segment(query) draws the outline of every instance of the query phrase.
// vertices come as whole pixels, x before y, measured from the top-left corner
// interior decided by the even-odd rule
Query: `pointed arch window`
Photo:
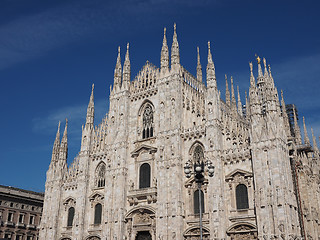
[[[74,207],[70,207],[68,210],[68,216],[67,223],[67,227],[72,227],[73,223],[74,216],[75,212],[75,208]]]
[[[147,139],[145,138],[153,137],[153,110],[152,108],[148,103],[144,110],[143,115],[143,124],[142,139]]]
[[[247,209],[249,208],[248,198],[248,194],[246,185],[242,184],[238,184],[236,188],[236,202],[237,208],[238,210]]]
[[[194,150],[193,156],[194,162],[196,162],[201,163],[204,159],[204,155],[203,148],[199,145],[197,145]]]
[[[105,185],[105,181],[106,167],[104,163],[100,163],[97,168],[96,171],[96,177],[95,186],[101,188],[99,187],[104,187]]]
[[[149,188],[150,186],[151,169],[150,165],[147,163],[145,163],[140,166],[139,177],[139,187],[140,189],[145,188]]]
[[[200,214],[199,201],[199,190],[195,190],[197,191],[194,191],[194,214]],[[202,211],[200,212],[204,213],[204,208],[205,210],[204,203],[204,194],[202,190],[200,190],[201,192],[200,191],[201,197],[201,209]]]
[[[94,224],[101,224],[102,212],[102,205],[99,203],[95,205],[94,216]]]

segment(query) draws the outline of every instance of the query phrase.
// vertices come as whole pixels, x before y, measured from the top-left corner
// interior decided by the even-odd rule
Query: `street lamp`
[[[205,163],[202,159],[197,159],[199,160],[193,163],[189,160],[190,161],[187,161],[184,167],[184,172],[187,178],[189,178],[193,175],[194,175],[196,183],[197,183],[199,196],[199,215],[200,235],[200,240],[204,239],[203,238],[202,221],[202,216],[201,195],[201,187],[204,181],[204,175],[205,171],[207,171],[209,177],[213,177],[214,173],[214,167],[211,162],[212,161],[207,160]],[[193,167],[193,172],[192,170]]]

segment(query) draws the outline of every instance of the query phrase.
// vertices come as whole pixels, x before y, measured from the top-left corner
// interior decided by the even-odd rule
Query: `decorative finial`
[[[272,79],[271,68],[270,64],[269,63],[268,68],[269,74]]]
[[[129,50],[129,43],[127,43],[127,50]]]
[[[92,85],[92,93],[94,90],[94,82]]]
[[[166,35],[166,27],[164,27],[164,35]]]
[[[174,32],[176,32],[176,23],[174,23]]]
[[[197,53],[199,57],[199,47],[197,45]]]
[[[261,60],[261,58],[256,54],[255,53],[256,59],[258,64],[260,64]]]
[[[252,62],[249,62],[250,70],[251,74],[253,71],[253,66]]]
[[[264,67],[266,68],[267,64],[266,65],[266,60],[267,59],[263,58]]]
[[[118,54],[120,54],[120,46],[118,46]]]
[[[208,41],[208,49],[210,52],[210,41]]]

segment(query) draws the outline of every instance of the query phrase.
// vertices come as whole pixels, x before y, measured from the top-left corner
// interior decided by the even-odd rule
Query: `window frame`
[[[102,204],[98,202],[98,203],[95,204],[94,209],[94,223],[92,224],[96,225],[100,225],[102,222],[102,218],[103,206]],[[97,208],[99,205],[100,207],[100,212],[101,213],[97,212],[98,211]],[[96,215],[99,213],[100,216]],[[99,220],[98,218],[99,216]]]
[[[239,211],[241,211],[249,209],[249,202],[248,189],[246,185],[242,183],[239,183],[235,188],[235,193],[236,205],[236,209]],[[242,190],[240,187],[242,187],[243,186]]]
[[[139,189],[143,189],[150,188],[151,186],[151,179],[152,171],[151,166],[149,162],[146,162],[142,163],[139,167]],[[147,177],[148,176],[142,175],[142,167],[144,166],[148,166],[148,170],[147,175],[149,175],[147,179]],[[147,180],[147,183],[143,183],[145,182],[142,180]],[[141,179],[144,178],[146,179]]]
[[[67,227],[70,227],[70,229],[73,225],[75,213],[75,208],[72,206],[68,208],[67,221]],[[71,214],[70,212],[73,208],[72,217],[71,217],[70,213]]]
[[[199,189],[196,189],[193,193],[193,211],[194,215],[200,215],[199,200]],[[204,193],[201,188],[200,192],[201,190],[201,204],[202,214],[206,213],[205,212],[205,201],[204,197],[205,199]]]
[[[141,111],[139,115],[140,119],[138,122],[141,127],[142,130],[140,134],[141,134],[141,138],[142,140],[146,140],[154,137],[155,136],[154,127],[155,126],[154,121],[155,112],[153,104],[151,102],[147,101],[148,102],[143,103],[140,109],[142,109],[139,111]],[[144,116],[148,113],[145,111],[149,110],[149,114],[146,116]]]
[[[97,166],[95,171],[95,175],[94,186],[96,188],[104,188],[106,183],[106,164],[104,162],[100,162]],[[101,173],[102,168],[104,168],[104,170],[103,179],[100,175],[100,171]]]

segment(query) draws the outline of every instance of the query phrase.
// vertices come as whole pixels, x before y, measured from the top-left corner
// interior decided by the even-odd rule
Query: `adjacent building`
[[[147,61],[136,77],[132,78],[128,44],[123,67],[119,47],[114,74],[114,83],[111,88],[109,109],[101,123],[94,124],[94,85],[92,90],[87,110],[86,121],[82,129],[81,149],[71,165],[67,166],[68,145],[67,136],[67,122],[60,142],[60,122],[54,143],[51,161],[47,174],[43,215],[41,223],[40,239],[75,240],[139,240],[143,239],[164,240],[199,239],[200,232],[199,219],[199,195],[201,200],[204,239],[226,240],[255,239],[319,239],[320,234],[319,151],[315,137],[310,142],[303,118],[304,137],[301,136],[295,108],[292,112],[292,122],[288,117],[282,92],[280,98],[270,69],[265,60],[258,57],[256,64],[250,63],[248,74],[249,95],[241,99],[239,89],[235,90],[233,78],[226,79],[226,90],[224,100],[217,86],[215,68],[209,42],[206,68],[203,72],[198,50],[196,76],[189,73],[180,63],[179,45],[175,25],[170,55],[165,30],[160,57],[160,68]],[[184,165],[209,161],[214,165],[215,171],[213,178],[206,175],[200,194],[194,178],[185,178]]]
[[[23,240],[39,240],[39,228],[42,212],[43,202],[44,198],[44,194],[12,187],[0,185],[0,239]]]

